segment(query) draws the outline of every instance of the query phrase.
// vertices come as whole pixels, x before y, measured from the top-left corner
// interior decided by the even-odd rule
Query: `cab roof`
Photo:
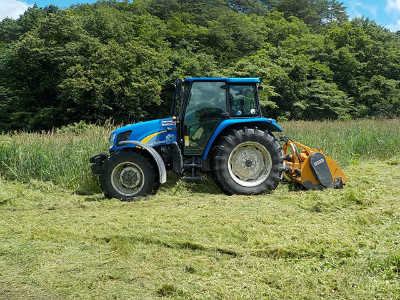
[[[184,81],[186,82],[205,81],[223,81],[229,83],[260,83],[260,79],[258,78],[232,78],[214,77],[195,77],[191,78],[185,78]]]

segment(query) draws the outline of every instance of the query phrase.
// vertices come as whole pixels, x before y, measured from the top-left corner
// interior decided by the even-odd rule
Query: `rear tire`
[[[137,152],[124,151],[113,154],[106,162],[104,176],[102,179],[102,185],[105,197],[110,198],[116,198],[125,201],[130,201],[139,196],[145,196],[152,193],[155,178],[155,174],[152,162],[146,157]]]
[[[213,174],[217,184],[226,194],[230,195],[235,194],[250,195],[259,194],[275,190],[280,182],[282,173],[284,169],[282,148],[278,141],[271,135],[267,132],[254,128],[247,128],[243,129],[234,129],[220,137],[213,151]]]

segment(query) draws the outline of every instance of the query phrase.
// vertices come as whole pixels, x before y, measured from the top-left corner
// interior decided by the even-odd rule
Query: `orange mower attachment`
[[[333,188],[338,189],[343,188],[347,181],[346,177],[344,173],[335,161],[331,159],[320,150],[312,149],[288,138],[282,135],[281,140],[285,143],[283,146],[285,169],[285,177],[301,185],[306,189],[317,190],[328,188]]]

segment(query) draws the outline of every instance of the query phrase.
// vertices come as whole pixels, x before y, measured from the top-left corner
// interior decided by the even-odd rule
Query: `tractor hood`
[[[131,147],[135,147],[134,145],[130,145],[118,146],[119,142],[128,140],[141,142],[151,147],[171,144],[176,141],[176,122],[171,119],[173,118],[167,118],[163,119],[159,119],[137,123],[124,126],[115,130],[111,133],[110,140],[112,144],[110,148],[110,152],[116,151],[122,148]]]

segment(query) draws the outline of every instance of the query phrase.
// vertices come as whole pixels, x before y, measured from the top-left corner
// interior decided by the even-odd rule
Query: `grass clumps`
[[[173,285],[169,284],[165,284],[157,290],[157,295],[161,297],[166,297],[179,296],[183,296],[184,294],[184,293]]]
[[[372,274],[381,274],[384,278],[388,280],[392,280],[396,279],[400,280],[400,251],[395,252],[390,252],[386,254],[378,256],[379,254],[374,257],[370,257],[369,269]]]
[[[350,206],[351,204],[355,204],[362,208],[365,208],[372,205],[374,201],[368,193],[359,189],[355,188],[354,189],[350,189],[345,192],[343,196],[343,201]]]

